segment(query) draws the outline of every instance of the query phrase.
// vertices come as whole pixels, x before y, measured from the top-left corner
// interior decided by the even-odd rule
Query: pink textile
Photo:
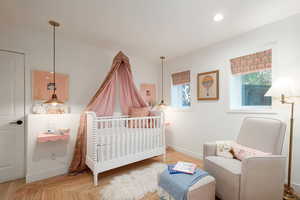
[[[120,85],[120,101],[122,112],[123,114],[127,115],[130,107],[146,107],[147,105],[138,91],[134,83],[130,65],[128,57],[121,52],[119,52],[115,57],[113,61],[112,66],[109,72],[104,81],[81,115],[77,136],[73,159],[69,168],[69,173],[77,173],[82,171],[86,169],[85,161],[86,157],[86,136],[87,132],[86,121],[86,111],[93,111],[99,116],[110,116],[113,114],[115,106],[116,88],[117,78]]]
[[[130,117],[143,117],[150,116],[150,112],[148,107],[133,107],[129,108],[129,113]]]
[[[129,108],[134,107],[146,107],[147,105],[143,98],[142,97],[139,93],[133,81],[132,72],[131,74],[131,69],[127,67],[124,67],[119,69],[118,74],[118,79],[120,83],[120,103],[122,111],[122,113],[128,115],[129,113]]]
[[[241,161],[246,158],[249,157],[257,157],[262,156],[271,155],[271,153],[268,153],[264,152],[254,149],[235,143],[232,143],[232,147],[234,154],[234,155],[237,159]]]

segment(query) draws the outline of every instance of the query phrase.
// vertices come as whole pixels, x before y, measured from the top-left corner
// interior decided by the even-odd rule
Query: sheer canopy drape
[[[114,110],[115,106],[116,90],[116,84],[119,83],[120,85],[120,101],[122,113],[127,115],[130,107],[146,107],[147,105],[139,93],[134,83],[130,65],[128,57],[121,52],[119,52],[114,59],[110,70],[104,81],[81,115],[73,158],[71,164],[69,168],[69,173],[74,173],[82,171],[86,169],[85,161],[86,157],[86,136],[87,132],[86,121],[86,111],[91,111],[95,112],[97,116],[109,116],[113,115]]]

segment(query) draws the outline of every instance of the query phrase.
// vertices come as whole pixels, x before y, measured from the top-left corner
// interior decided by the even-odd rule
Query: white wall
[[[289,76],[299,80],[300,72],[300,15],[296,15],[284,20],[268,25],[226,41],[221,42],[199,50],[184,56],[176,58],[167,62],[166,83],[167,99],[170,103],[170,94],[169,90],[171,85],[170,77],[171,73],[179,71],[191,70],[192,107],[190,110],[182,112],[167,111],[167,119],[171,121],[171,125],[168,129],[167,136],[167,143],[177,149],[201,158],[203,152],[202,147],[204,143],[209,141],[235,139],[238,133],[243,118],[249,114],[243,113],[233,113],[229,112],[230,64],[229,59],[248,54],[269,48],[273,48],[273,80],[281,76]],[[217,101],[197,101],[197,88],[196,83],[197,73],[210,71],[220,69],[220,99]],[[293,182],[300,184],[300,173],[298,169],[300,168],[300,100],[298,105],[296,105],[294,149],[294,161]],[[265,116],[279,118],[288,121],[289,106],[275,103],[274,110],[278,114],[251,114],[254,116]],[[285,145],[285,155],[286,153],[286,143]]]
[[[77,128],[79,124],[80,114],[59,114],[43,115],[31,114],[27,116],[27,128],[28,132],[26,144],[27,148],[26,149],[26,183],[31,182],[67,173],[72,159],[76,138],[77,132]],[[66,140],[60,140],[53,142],[48,142],[42,143],[37,141],[37,138],[40,133],[45,133],[49,129],[57,129],[59,128],[70,128],[70,137]]]
[[[121,49],[102,49],[101,45],[91,44],[79,40],[72,35],[68,36],[62,35],[57,31],[57,60],[56,64],[57,68],[57,72],[65,73],[70,75],[69,94],[70,94],[68,103],[71,109],[71,115],[62,115],[58,117],[55,115],[41,116],[31,116],[32,121],[28,122],[27,133],[28,138],[27,145],[27,177],[29,181],[32,181],[49,177],[64,173],[67,171],[73,153],[75,140],[78,126],[79,114],[84,108],[100,86],[112,63],[113,58]],[[35,69],[52,71],[52,32],[43,32],[22,27],[14,27],[1,25],[0,44],[0,49],[10,50],[22,52],[26,54],[26,100],[27,114],[29,114],[32,106],[31,95],[31,70]],[[134,78],[137,87],[139,88],[140,83],[153,83],[159,86],[160,68],[142,59],[124,52],[130,59]],[[36,138],[39,133],[45,131],[50,122],[57,123],[71,129],[71,139],[67,142],[53,142],[42,144],[36,144]]]
[[[56,45],[57,58],[56,59],[57,72],[65,73],[70,75],[70,85],[69,89],[70,99],[68,103],[70,105],[72,114],[81,112],[84,107],[99,88],[111,65],[113,57],[122,49],[104,49],[98,44],[90,44],[84,41],[78,39],[72,35],[68,36],[60,34],[58,29],[56,36],[57,40]],[[52,33],[49,28],[49,32],[42,32],[37,30],[33,30],[21,27],[14,27],[3,25],[1,25],[0,45],[0,49],[12,50],[26,53],[26,93],[27,106],[31,107],[31,70],[35,69],[52,71]],[[157,65],[151,63],[146,60],[124,52],[129,57],[131,64],[134,78],[138,89],[140,83],[155,83],[158,87],[160,70]]]

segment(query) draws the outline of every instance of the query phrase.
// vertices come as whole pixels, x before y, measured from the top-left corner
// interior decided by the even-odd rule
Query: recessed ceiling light
[[[214,21],[218,22],[223,20],[224,18],[225,17],[221,14],[219,13],[214,16]]]

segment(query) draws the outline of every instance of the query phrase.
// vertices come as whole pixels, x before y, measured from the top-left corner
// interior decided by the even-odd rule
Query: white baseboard
[[[203,159],[203,155],[200,153],[199,153],[192,151],[188,150],[184,148],[173,145],[166,145],[168,146],[179,152],[183,153],[195,158],[203,160],[201,159]]]
[[[68,168],[63,167],[61,168],[51,169],[49,170],[37,173],[29,174],[26,175],[26,183],[30,183],[32,182],[41,180],[52,177],[65,174],[68,172]]]

